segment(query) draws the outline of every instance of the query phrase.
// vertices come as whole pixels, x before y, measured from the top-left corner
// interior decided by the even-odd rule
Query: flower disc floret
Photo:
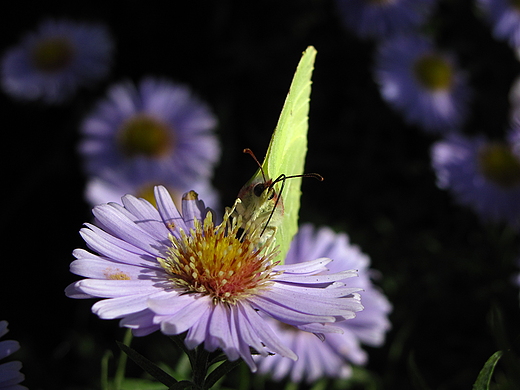
[[[267,288],[270,282],[274,264],[270,261],[277,252],[272,252],[266,255],[262,254],[264,246],[260,249],[256,248],[255,242],[258,238],[257,229],[251,234],[245,234],[241,240],[239,235],[240,225],[234,221],[221,224],[215,227],[212,218],[212,214],[208,214],[205,218],[203,228],[199,220],[194,221],[195,228],[189,236],[182,231],[180,239],[170,235],[171,245],[165,259],[158,259],[161,265],[169,275],[174,285],[185,289],[187,293],[199,293],[210,296],[214,304],[224,303],[235,304],[240,300],[257,292],[262,288]]]

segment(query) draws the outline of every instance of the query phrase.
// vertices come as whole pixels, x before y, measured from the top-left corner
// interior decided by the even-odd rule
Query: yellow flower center
[[[135,191],[138,198],[142,198],[146,200],[151,203],[155,207],[157,207],[156,201],[154,193],[154,187],[160,183],[150,184],[152,183],[148,183],[143,185]],[[176,206],[181,207],[179,203],[182,194],[180,193],[174,188],[168,186],[167,188]]]
[[[69,40],[63,37],[56,37],[43,40],[34,47],[32,53],[32,60],[35,67],[40,70],[49,73],[57,72],[60,71],[68,66],[74,57],[74,48]]]
[[[509,2],[512,7],[513,8],[518,12],[520,12],[520,0],[510,0]]]
[[[124,154],[129,157],[141,156],[150,157],[159,157],[169,153],[173,145],[173,133],[168,125],[157,119],[144,114],[140,114],[132,117],[122,124],[119,131],[119,141],[120,147]]]
[[[479,151],[478,160],[481,173],[489,180],[505,188],[511,188],[520,185],[520,158],[514,154],[508,145],[500,143],[492,143],[485,146]]]
[[[195,229],[191,230],[188,236],[182,229],[180,238],[170,236],[171,245],[165,258],[157,259],[167,273],[175,287],[183,289],[188,293],[197,293],[210,296],[215,304],[222,303],[233,304],[267,287],[272,283],[273,269],[275,265],[272,260],[278,252],[265,250],[269,245],[258,247],[258,243],[262,227],[249,224],[244,232],[240,227],[242,223],[241,218],[231,219],[232,210],[227,209],[223,221],[220,225],[215,226],[212,219],[212,214],[208,213],[202,225],[200,220],[195,220]],[[187,196],[196,198],[196,194],[192,191]]]
[[[453,70],[451,65],[443,58],[439,55],[435,54],[429,54],[423,56],[416,61],[413,68],[416,78],[423,87],[433,91],[450,89],[453,79]]]

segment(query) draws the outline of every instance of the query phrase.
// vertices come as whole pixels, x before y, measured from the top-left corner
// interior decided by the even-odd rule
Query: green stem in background
[[[203,345],[199,345],[196,350],[195,364],[192,368],[192,375],[193,381],[198,388],[204,388],[205,379],[207,372],[210,353],[204,349]]]
[[[209,389],[220,379],[236,367],[242,363],[242,359],[238,359],[234,361],[229,361],[227,360],[222,363],[209,374],[206,379],[204,385],[204,389]]]
[[[114,378],[114,386],[115,390],[121,390],[121,384],[124,379],[125,375],[127,359],[127,354],[121,351],[118,361],[116,372]],[[130,346],[133,336],[131,330],[127,328],[123,342],[123,345]]]
[[[178,381],[159,367],[154,363],[128,346],[120,342],[117,342],[118,345],[124,353],[125,353],[139,366],[146,372],[158,381],[162,383],[169,388],[178,382]]]
[[[103,356],[101,362],[101,389],[104,390],[110,390],[108,376],[108,365],[111,358],[113,358],[113,354],[111,350],[107,350]]]
[[[184,335],[178,335],[176,336],[171,336],[170,339],[174,342],[176,346],[182,350],[188,357],[190,362],[190,366],[193,368],[196,364],[195,359],[195,354],[193,350],[189,350],[184,343]]]

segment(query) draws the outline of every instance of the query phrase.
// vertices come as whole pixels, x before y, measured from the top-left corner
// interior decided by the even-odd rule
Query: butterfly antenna
[[[265,184],[266,181],[267,183],[266,175],[265,177],[264,171],[262,166],[254,154],[251,149],[247,148],[246,147],[243,151],[243,153],[249,154],[254,160],[257,164],[261,171],[262,176]]]
[[[268,190],[274,190],[274,185],[278,182],[282,182],[279,194],[281,194],[277,198],[275,204],[263,229],[261,235],[264,233],[273,215],[280,200],[285,184],[286,179],[301,177],[312,177],[322,182],[324,179],[322,176],[316,173],[307,173],[305,174],[286,176],[285,174],[281,174],[269,187]]]
[[[286,179],[302,177],[309,177],[314,178],[320,181],[323,181],[324,179],[320,174],[316,173],[305,173],[303,174],[287,176],[285,174],[281,174],[276,180],[274,180],[270,187],[273,188],[274,184],[281,181],[285,182]]]
[[[269,224],[276,209],[281,197],[285,183],[285,179],[288,178],[283,174],[282,174],[269,186],[268,191],[272,189],[274,192],[274,188],[273,185],[278,181],[282,181],[282,184],[280,190],[280,194],[281,195],[277,196],[276,201],[267,221],[262,230],[260,235],[263,235]]]

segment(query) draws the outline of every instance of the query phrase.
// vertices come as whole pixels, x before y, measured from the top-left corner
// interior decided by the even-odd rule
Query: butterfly
[[[243,226],[249,221],[254,221],[261,226],[262,243],[275,234],[284,217],[284,204],[282,195],[285,184],[285,180],[303,177],[313,177],[323,182],[323,177],[316,173],[307,173],[288,176],[281,174],[274,180],[267,177],[261,165],[254,154],[250,149],[246,148],[243,152],[251,155],[259,167],[261,174],[259,177],[255,176],[247,183],[243,186],[238,195],[240,202],[235,205],[236,213],[242,216]],[[279,183],[280,183],[278,191],[274,186]]]
[[[274,234],[279,253],[277,260],[283,262],[290,245],[292,239],[298,228],[298,214],[300,205],[301,187],[301,181],[307,149],[308,116],[311,87],[311,79],[316,53],[315,47],[309,46],[303,54],[298,65],[275,130],[271,138],[267,153],[262,164],[257,161],[259,168],[255,174],[241,189],[238,196],[241,201],[237,205],[236,211],[244,221],[254,218],[264,226],[265,231],[262,240]]]

